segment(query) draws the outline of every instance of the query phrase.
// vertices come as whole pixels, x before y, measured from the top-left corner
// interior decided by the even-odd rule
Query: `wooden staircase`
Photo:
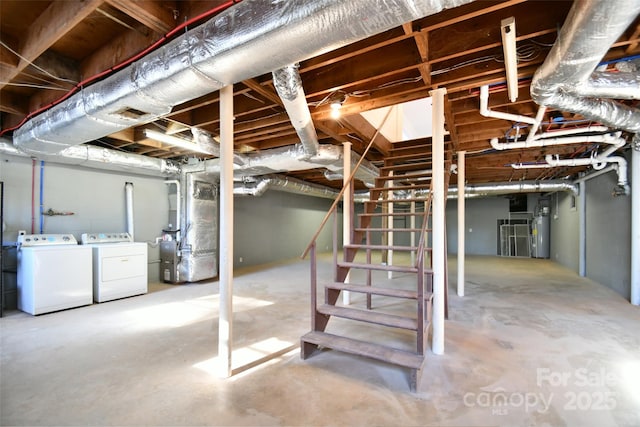
[[[375,187],[370,189],[370,200],[364,203],[363,212],[357,215],[357,224],[351,224],[351,243],[343,246],[342,256],[338,256],[337,221],[334,221],[334,282],[324,284],[324,301],[318,301],[317,282],[317,263],[314,243],[310,246],[311,258],[311,331],[301,337],[301,355],[304,360],[321,347],[376,359],[410,369],[412,390],[417,390],[424,365],[431,318],[433,272],[431,268],[430,228],[431,196],[431,181],[431,147],[425,143],[410,141],[395,144],[380,170],[380,175],[375,181]],[[367,340],[325,332],[331,318],[341,318],[367,325],[373,329],[365,337],[374,337],[380,326],[411,331],[416,335],[410,346],[403,342],[403,349]],[[405,301],[400,314],[385,312],[383,304],[376,308],[372,303],[372,296],[385,297],[380,301]],[[345,291],[366,295],[363,302],[347,306],[339,305],[339,294]],[[404,253],[405,264],[390,264],[389,252]],[[363,271],[357,275],[365,277],[360,283],[346,283],[349,272]],[[388,275],[401,273],[403,286],[394,286],[395,279],[384,280],[384,271]],[[390,243],[390,233],[404,244]],[[406,287],[408,274],[413,284],[411,290]],[[413,308],[408,309],[407,301],[411,301]],[[411,262],[405,262],[412,252]],[[351,208],[345,203],[344,209]]]

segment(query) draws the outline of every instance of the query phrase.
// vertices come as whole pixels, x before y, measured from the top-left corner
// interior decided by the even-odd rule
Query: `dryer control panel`
[[[63,245],[77,245],[78,243],[74,236],[71,234],[26,234],[24,235],[19,235],[17,241],[19,246],[27,247],[38,246]]]
[[[131,235],[127,232],[122,232],[118,233],[83,233],[81,236],[81,244],[107,243],[112,243],[133,242]]]

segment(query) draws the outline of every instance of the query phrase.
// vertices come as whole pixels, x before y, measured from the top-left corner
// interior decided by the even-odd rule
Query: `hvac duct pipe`
[[[291,122],[294,127],[304,149],[304,158],[309,158],[315,156],[318,152],[319,147],[317,134],[310,114],[298,69],[298,65],[296,63],[277,70],[272,73],[274,86],[283,103]]]
[[[133,183],[129,182],[125,182],[125,198],[126,220],[126,230],[129,234],[134,241],[134,222],[133,191]]]
[[[343,252],[345,252],[345,245],[351,244],[351,231],[353,218],[352,214],[353,212],[352,194],[353,188],[350,183],[349,178],[351,175],[351,142],[343,142],[343,186],[346,188],[343,197]],[[350,293],[347,291],[343,291],[343,304],[350,305],[351,303]],[[344,283],[349,283],[350,279],[350,271],[345,278]]]
[[[230,377],[232,373],[233,314],[233,242],[234,215],[233,190],[234,147],[233,134],[233,86],[225,86],[220,91],[220,139],[221,143],[220,172],[220,247],[219,316],[218,357],[221,377]]]
[[[56,153],[71,145],[75,145],[98,139],[120,130],[152,121],[169,114],[174,106],[210,93],[221,88],[301,61],[447,9],[467,3],[472,0],[388,0],[372,2],[368,0],[330,0],[250,1],[246,0],[226,10],[203,24],[192,29],[123,69],[71,96],[67,100],[32,118],[14,132],[14,143],[20,148],[33,153]],[[141,112],[133,118],[129,111]]]
[[[445,160],[444,151],[444,97],[446,89],[440,88],[429,92],[433,99],[432,114],[432,124],[433,132],[432,141],[433,151],[432,155],[433,173],[433,192],[432,238],[433,246],[432,250],[433,270],[433,320],[432,351],[438,355],[444,354],[444,349],[445,291],[445,211],[444,164]]]
[[[622,83],[619,76],[612,79],[612,75],[608,73],[594,73],[602,58],[640,13],[640,0],[619,0],[613,8],[609,0],[575,1],[554,44],[541,67],[536,71],[530,87],[532,99],[540,105],[580,114],[589,119],[597,121],[613,128],[636,132],[640,132],[640,112],[637,108],[625,105],[614,100],[620,97],[625,87],[632,86],[634,81]],[[608,78],[608,82],[598,83],[604,78]]]
[[[631,258],[631,303],[636,306],[640,305],[640,262],[637,261],[640,260],[640,138],[637,134],[634,139],[635,143],[631,151],[632,167],[631,190]]]
[[[457,169],[458,173],[458,195],[460,195],[457,202],[458,214],[458,239],[457,262],[457,296],[464,297],[465,280],[465,235],[466,231],[465,218],[465,166],[465,158],[466,152],[461,150],[458,154],[458,165]]]
[[[163,183],[167,185],[176,185],[176,229],[177,231],[176,236],[176,240],[179,241],[181,240],[181,235],[184,229],[186,231],[183,227],[181,221],[182,221],[181,216],[182,205],[181,202],[181,184],[179,180],[168,180]]]

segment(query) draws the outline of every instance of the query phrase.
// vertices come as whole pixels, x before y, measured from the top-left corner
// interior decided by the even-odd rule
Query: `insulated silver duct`
[[[295,64],[277,70],[273,72],[273,83],[276,90],[281,99],[293,126],[296,131],[304,150],[305,158],[309,158],[315,156],[318,151],[318,139],[308,106],[297,64]]]
[[[251,182],[236,183],[234,186],[234,195],[239,195],[260,196],[270,189],[297,194],[330,199],[335,199],[339,192],[331,188],[305,182],[297,179],[272,175],[270,176],[260,177],[257,181]]]
[[[617,72],[615,76],[610,73],[594,72],[599,63],[610,48],[640,13],[640,0],[619,0],[613,3],[609,0],[582,0],[574,2],[571,10],[554,45],[543,64],[536,72],[531,84],[531,97],[540,105],[580,114],[587,118],[598,121],[611,127],[632,132],[640,132],[640,110],[617,102],[613,99],[638,97],[638,78],[636,73]]]
[[[174,177],[180,175],[181,167],[176,163],[171,161],[123,152],[89,145],[70,146],[57,155],[40,155],[38,158],[49,162],[82,166],[98,169],[154,176]],[[0,154],[4,154],[21,157],[31,157],[29,154],[17,148],[5,139],[0,142]]]
[[[465,195],[472,197],[476,197],[525,193],[571,192],[574,196],[579,196],[579,190],[578,185],[567,181],[558,180],[554,181],[529,181],[509,182],[485,184],[469,184],[465,185]],[[448,188],[448,193],[451,198],[457,198],[458,191],[456,185]]]
[[[186,173],[184,179],[185,183],[184,188],[185,209],[184,224],[185,229],[180,229],[181,239],[179,250],[180,260],[178,266],[178,277],[179,281],[193,282],[215,277],[218,273],[218,206],[218,191],[216,185],[217,177],[204,173]]]
[[[127,67],[77,93],[62,103],[31,119],[14,132],[14,145],[32,153],[58,153],[67,147],[95,140],[126,128],[146,123],[167,115],[174,106],[210,93],[224,86],[267,73],[435,13],[470,2],[470,0],[294,0],[244,0]]]

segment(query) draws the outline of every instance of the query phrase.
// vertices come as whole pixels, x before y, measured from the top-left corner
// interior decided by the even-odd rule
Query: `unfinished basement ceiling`
[[[455,161],[455,151],[467,151],[467,181],[471,184],[527,180],[549,180],[574,177],[591,167],[586,165],[535,169],[513,169],[511,163],[543,163],[547,154],[576,159],[588,157],[598,146],[597,142],[497,151],[489,144],[492,137],[504,141],[528,130],[511,121],[484,117],[480,113],[479,86],[490,85],[490,109],[533,118],[538,110],[528,90],[534,74],[547,57],[574,1],[510,1],[475,1],[425,17],[299,62],[299,73],[320,144],[339,145],[348,140],[360,154],[376,130],[360,113],[429,97],[429,91],[439,87],[447,88],[446,108],[448,160]],[[76,85],[139,54],[181,24],[234,1],[129,1],[123,0],[47,1],[1,0],[0,5],[0,107],[3,136],[10,137],[28,115],[56,101]],[[155,158],[185,162],[190,158],[209,159],[213,156],[174,147],[148,137],[144,129],[152,129],[190,140],[194,127],[216,136],[219,132],[218,90],[174,106],[168,114],[143,125],[133,126],[92,141],[87,144]],[[234,85],[235,123],[234,137],[237,152],[259,152],[300,142],[268,73],[248,78]],[[517,102],[508,101],[500,25],[503,18],[515,17],[517,38],[519,88]],[[640,22],[637,17],[603,58],[614,68],[619,61],[636,66],[631,60],[640,53]],[[543,132],[598,124],[575,113],[548,109],[542,121]],[[336,188],[342,185],[340,180],[327,180],[322,168],[281,173],[285,176]],[[379,165],[393,143],[380,135],[367,159]],[[338,95],[344,99],[340,119],[332,119],[329,100]],[[211,16],[190,23],[170,38],[177,37],[209,20]],[[372,15],[382,2],[372,1]],[[626,99],[625,104],[635,107],[638,101]]]

